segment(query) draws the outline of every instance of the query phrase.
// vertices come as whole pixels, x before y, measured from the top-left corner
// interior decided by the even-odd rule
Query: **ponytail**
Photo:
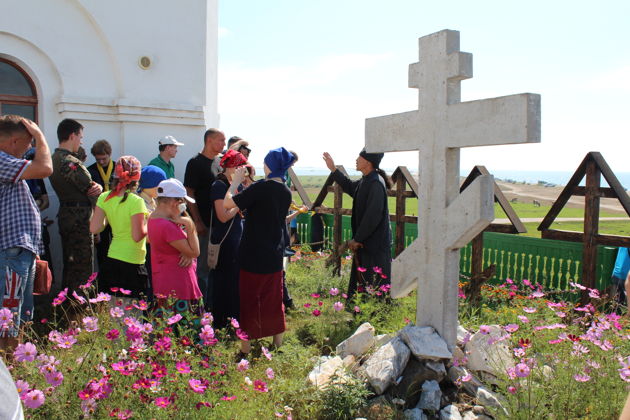
[[[393,185],[393,184],[390,178],[386,173],[385,171],[380,168],[375,168],[376,172],[382,177],[385,183],[386,189],[391,189]]]

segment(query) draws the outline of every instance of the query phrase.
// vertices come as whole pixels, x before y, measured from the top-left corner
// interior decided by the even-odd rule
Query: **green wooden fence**
[[[489,283],[494,284],[502,283],[507,277],[516,280],[528,279],[533,283],[538,282],[547,289],[566,290],[570,281],[579,282],[581,275],[582,244],[580,243],[527,237],[507,234],[486,232],[484,235],[483,268],[496,263],[496,275]],[[598,264],[595,285],[600,290],[604,290],[610,283],[610,279],[618,248],[599,246],[597,260]],[[301,214],[298,218],[298,232],[302,243],[312,243],[310,216]],[[460,272],[465,275],[471,275],[471,256],[472,248],[470,244],[460,251]],[[333,215],[323,215],[324,233],[324,248],[330,248],[332,243]],[[417,225],[406,223],[405,228],[405,246],[409,245],[417,236]],[[350,216],[342,216],[342,239],[346,240],[351,238]],[[392,233],[396,230],[392,222]]]

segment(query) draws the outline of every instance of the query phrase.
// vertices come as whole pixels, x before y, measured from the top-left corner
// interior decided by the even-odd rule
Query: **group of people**
[[[83,126],[75,120],[65,119],[57,127],[59,145],[52,154],[41,131],[32,121],[16,116],[0,116],[0,205],[4,217],[0,225],[0,269],[19,279],[14,285],[0,280],[3,305],[19,315],[13,329],[0,332],[1,339],[15,339],[19,319],[30,319],[33,313],[32,282],[35,258],[42,253],[41,203],[32,183],[24,180],[48,178],[59,200],[58,222],[63,252],[62,288],[81,293],[80,287],[94,271],[94,257],[98,263],[98,290],[130,299],[145,297],[153,300],[158,308],[171,304],[177,310],[211,310],[217,328],[226,327],[235,318],[250,339],[273,336],[273,345],[280,346],[285,326],[283,298],[287,297],[282,261],[289,243],[287,224],[307,207],[291,212],[292,197],[286,182],[287,171],[297,160],[297,154],[282,147],[268,152],[264,160],[264,179],[254,182],[254,168],[248,161],[250,152],[249,143],[237,137],[230,138],[227,150],[224,132],[210,128],[204,133],[202,150],[187,163],[183,183],[176,179],[173,161],[181,144],[172,136],[163,137],[158,144],[159,155],[143,167],[136,157],[126,155],[112,160],[112,146],[105,140],[96,141],[90,150],[96,162],[87,167],[79,153],[83,137]],[[356,167],[364,176],[353,182],[337,169],[331,156],[326,152],[323,159],[337,182],[354,198],[352,219],[353,239],[349,245],[355,256],[348,295],[352,296],[360,283],[377,285],[389,282],[391,235],[386,193],[390,180],[378,166],[383,155],[361,151]],[[377,273],[356,270],[360,266],[381,268]],[[241,352],[250,352],[250,340],[242,340]],[[23,159],[34,140],[31,160]]]

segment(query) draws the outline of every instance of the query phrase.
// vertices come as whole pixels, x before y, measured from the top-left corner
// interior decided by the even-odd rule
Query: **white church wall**
[[[187,160],[201,150],[203,133],[207,127],[218,127],[217,94],[217,0],[187,0],[183,2],[168,0],[3,0],[0,18],[0,57],[13,61],[25,70],[35,83],[38,99],[38,119],[51,147],[57,147],[56,126],[62,118],[74,118],[85,126],[84,147],[88,153],[88,165],[94,161],[89,151],[94,141],[105,138],[112,144],[114,158],[123,154],[135,155],[144,165],[157,154],[157,140],[164,135],[172,135],[185,144],[174,161],[177,177],[182,180]],[[54,256],[59,270],[61,254],[55,223],[51,229]],[[48,183],[51,206],[43,215],[55,219],[58,201]],[[139,60],[143,55],[150,58],[151,66],[146,69],[140,67]]]

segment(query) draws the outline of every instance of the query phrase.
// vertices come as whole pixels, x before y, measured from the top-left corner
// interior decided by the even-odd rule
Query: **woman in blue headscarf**
[[[291,202],[291,192],[285,184],[285,173],[295,161],[295,155],[281,147],[270,151],[266,156],[264,162],[265,179],[254,183],[243,191],[237,194],[237,188],[245,178],[246,168],[238,168],[233,176],[231,185],[225,196],[223,203],[227,210],[237,207],[240,211],[247,210],[247,218],[239,248],[240,327],[247,333],[249,339],[273,336],[273,344],[277,347],[281,345],[285,324],[282,287],[283,258],[287,235],[285,219]],[[241,352],[247,354],[251,349],[250,340],[241,340]]]

